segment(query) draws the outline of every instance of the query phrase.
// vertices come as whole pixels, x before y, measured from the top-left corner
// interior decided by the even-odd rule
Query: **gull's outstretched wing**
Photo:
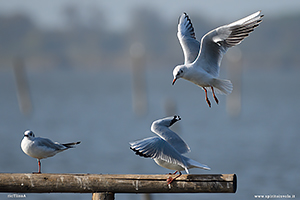
[[[186,13],[184,13],[179,17],[178,22],[178,29],[177,36],[182,48],[184,55],[184,64],[192,63],[197,57],[199,52],[200,46],[200,42],[197,40],[196,39],[194,30],[193,26],[189,17]]]
[[[260,23],[262,21],[263,15],[260,15],[261,11],[257,12],[230,24],[219,27],[209,32],[202,37],[201,42],[200,53],[195,61],[197,66],[201,66],[204,70],[214,76],[218,76],[220,64],[223,56],[227,49],[233,46],[240,44]],[[207,63],[202,66],[201,62]]]
[[[133,142],[130,143],[130,149],[131,149],[138,155],[144,157],[157,158],[165,161],[170,163],[179,165],[183,168],[187,167],[186,163],[183,159],[180,153],[167,142],[161,138],[156,136],[152,137],[146,138],[145,139]]]
[[[181,154],[185,153],[190,152],[190,148],[184,141],[181,137],[171,130],[168,128],[171,126],[176,122],[182,119],[180,117],[175,115],[176,116],[170,117],[168,117],[154,121],[151,126],[151,131],[158,135],[159,136],[172,146]]]

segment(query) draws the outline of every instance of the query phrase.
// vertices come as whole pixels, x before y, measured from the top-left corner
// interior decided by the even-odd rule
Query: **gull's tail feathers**
[[[62,144],[62,145],[68,148],[74,148],[76,144],[77,145],[81,143],[81,141],[79,141],[77,142],[68,143]]]
[[[231,93],[233,89],[233,86],[230,80],[220,79],[215,78],[213,81],[213,82],[212,86],[214,87],[214,91],[219,94],[224,94],[226,95]],[[208,90],[211,91],[211,88],[207,87]]]
[[[187,161],[188,168],[199,168],[207,170],[211,170],[211,168],[206,165],[200,163],[196,161],[189,158],[185,157],[186,159],[186,163]]]

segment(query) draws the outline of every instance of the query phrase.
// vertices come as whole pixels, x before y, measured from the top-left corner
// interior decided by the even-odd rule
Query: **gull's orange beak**
[[[177,79],[175,77],[172,82],[172,85],[174,85]]]

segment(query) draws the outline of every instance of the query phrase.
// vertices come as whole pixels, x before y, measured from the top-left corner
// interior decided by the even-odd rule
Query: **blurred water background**
[[[154,120],[177,113],[182,119],[177,125],[176,130],[190,146],[192,151],[187,156],[211,167],[211,172],[191,168],[190,173],[236,173],[238,177],[238,189],[236,194],[153,194],[151,199],[254,199],[254,194],[287,194],[299,196],[300,174],[299,144],[300,114],[299,100],[300,94],[299,43],[300,23],[300,15],[292,8],[276,15],[267,4],[260,5],[257,0],[256,8],[246,9],[241,5],[243,13],[238,16],[210,20],[190,8],[174,7],[178,12],[170,23],[157,12],[153,5],[160,6],[157,2],[148,8],[142,7],[132,12],[132,23],[128,27],[121,30],[112,30],[105,26],[109,23],[109,17],[94,7],[89,21],[80,14],[82,7],[71,4],[62,8],[66,27],[42,27],[26,12],[11,12],[0,15],[0,137],[0,172],[21,173],[29,173],[37,170],[36,160],[25,155],[19,146],[25,130],[30,128],[37,135],[61,142],[82,141],[79,146],[42,161],[42,172],[46,173],[163,174],[171,172],[158,166],[150,159],[144,159],[135,155],[129,148],[128,142],[151,136],[150,125]],[[243,43],[228,53],[223,60],[220,77],[233,80],[234,93],[226,97],[218,94],[220,104],[216,105],[211,96],[212,108],[208,108],[204,98],[204,92],[196,86],[181,79],[172,87],[172,68],[183,61],[182,52],[176,37],[177,18],[183,10],[190,14],[198,40],[208,30],[245,16],[260,9],[268,13],[263,22]],[[27,194],[26,199],[90,199],[92,194]],[[143,195],[133,194],[116,194],[116,199],[142,199]],[[23,96],[19,92],[28,89],[29,93],[28,103],[20,110],[20,103]],[[137,57],[130,50],[133,44],[138,44]],[[0,199],[7,199],[7,194],[0,194]]]

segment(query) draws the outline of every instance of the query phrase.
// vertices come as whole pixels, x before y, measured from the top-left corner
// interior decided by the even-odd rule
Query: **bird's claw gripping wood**
[[[174,178],[170,177],[167,178],[167,183],[170,184],[176,179],[182,175],[183,174],[179,171],[179,174],[175,177]],[[175,175],[178,171],[175,171],[173,174],[169,173],[169,175]]]

